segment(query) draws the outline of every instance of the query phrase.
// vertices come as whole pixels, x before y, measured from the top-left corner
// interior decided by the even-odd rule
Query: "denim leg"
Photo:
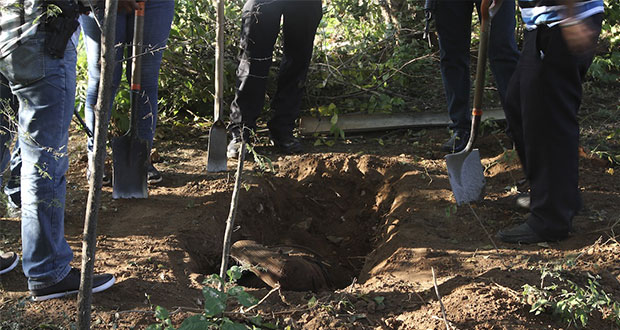
[[[436,26],[439,38],[440,54],[440,66],[449,115],[452,122],[450,128],[454,130],[468,130],[471,124],[471,119],[469,106],[470,78],[469,57],[471,37],[471,20],[474,1],[469,0],[465,1],[438,1],[436,9]]]
[[[86,93],[86,99],[84,111],[86,125],[92,133],[94,131],[95,121],[94,110],[97,100],[100,75],[100,68],[99,64],[100,58],[100,40],[101,32],[95,18],[95,13],[92,12],[88,15],[80,15],[80,23],[82,30],[84,43],[87,56],[88,79]],[[92,154],[94,142],[93,138],[87,138],[87,148],[89,155]]]
[[[64,59],[50,58],[43,50],[44,34],[40,32],[35,36],[23,43],[8,56],[0,61],[0,68],[11,83],[11,89],[18,98],[20,103],[18,136],[22,159],[21,179],[22,215],[22,264],[24,272],[28,279],[28,286],[31,290],[50,286],[62,280],[69,271],[73,254],[64,236],[64,209],[66,193],[66,181],[65,174],[68,167],[67,145],[68,141],[68,129],[72,118],[75,96],[75,49],[72,43],[68,44]],[[73,60],[72,66],[67,64]]]
[[[154,136],[157,123],[158,109],[158,85],[159,73],[163,55],[163,52],[168,40],[172,22],[174,17],[174,10],[175,2],[172,0],[161,0],[159,1],[147,1],[145,8],[144,33],[144,42],[143,51],[145,54],[142,58],[142,72],[141,83],[142,91],[141,96],[138,100],[139,104],[139,109],[138,136],[147,141],[151,147]]]
[[[320,0],[291,2],[284,7],[282,34],[284,52],[278,76],[278,86],[271,105],[274,115],[269,124],[272,134],[290,134],[293,130],[295,122],[299,115],[309,65],[311,60],[315,35],[317,28],[322,16],[322,4]]]
[[[243,123],[246,127],[254,128],[265,102],[266,83],[271,65],[275,42],[280,30],[280,21],[282,14],[282,1],[260,0],[247,0],[243,8],[240,48],[241,47],[240,61],[237,71],[237,86],[235,98],[231,104],[231,126],[236,127]]]
[[[145,52],[149,52],[142,57],[142,87],[144,92],[139,100],[139,118],[143,118],[138,123],[138,135],[152,145],[157,119],[157,109],[159,69],[162,61],[163,49],[166,46],[174,14],[174,0],[169,0],[146,2],[145,15],[144,38]],[[92,132],[95,125],[95,119],[94,110],[97,100],[100,77],[100,36],[101,32],[92,13],[88,16],[82,16],[81,21],[87,53],[89,78],[88,80],[87,99],[85,110],[85,120]],[[117,14],[116,35],[116,65],[112,83],[114,91],[113,100],[119,87],[124,68],[127,79],[131,81],[131,66],[123,60],[130,57],[134,17],[133,13],[121,13]],[[88,145],[88,152],[92,154],[93,140],[89,138]]]
[[[502,104],[504,103],[506,96],[506,92],[511,77],[515,70],[520,55],[517,46],[515,36],[515,29],[516,25],[515,16],[515,2],[512,0],[505,0],[496,15],[493,19],[489,37],[489,46],[488,53],[489,65],[496,82]]]

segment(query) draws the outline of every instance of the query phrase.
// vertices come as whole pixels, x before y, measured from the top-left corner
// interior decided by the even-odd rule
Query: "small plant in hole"
[[[220,329],[237,330],[271,328],[276,327],[271,324],[263,322],[259,315],[252,315],[245,313],[231,313],[226,311],[227,306],[229,301],[234,301],[240,305],[247,308],[255,305],[259,302],[257,299],[245,291],[243,287],[236,285],[237,280],[240,278],[244,268],[237,266],[233,266],[227,271],[228,281],[222,279],[219,275],[213,274],[205,281],[205,285],[202,291],[204,299],[204,309],[201,313],[189,317],[184,320],[178,329],[181,330],[204,329]],[[155,317],[159,323],[150,325],[147,330],[170,330],[177,329],[172,324],[170,314],[164,307],[155,306]],[[231,320],[227,315],[231,315],[234,314],[240,321]]]

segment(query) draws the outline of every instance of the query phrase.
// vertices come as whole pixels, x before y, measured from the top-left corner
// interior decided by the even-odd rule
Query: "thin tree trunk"
[[[93,278],[93,271],[95,258],[97,218],[100,205],[102,180],[104,169],[109,111],[113,92],[112,83],[115,61],[114,45],[115,41],[115,31],[118,0],[105,0],[105,13],[102,30],[101,61],[101,77],[99,85],[98,101],[95,107],[96,125],[94,132],[94,148],[95,156],[90,159],[89,167],[93,169],[89,183],[89,191],[87,203],[82,246],[82,255],[80,289],[78,296],[78,328],[83,330],[90,329],[90,324]]]

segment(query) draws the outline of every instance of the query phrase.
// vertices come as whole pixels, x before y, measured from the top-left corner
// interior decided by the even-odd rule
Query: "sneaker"
[[[449,152],[453,153],[462,151],[466,146],[468,142],[470,135],[469,131],[463,130],[454,130],[452,135],[450,139],[442,145],[441,150],[445,152]]]
[[[517,196],[515,203],[518,208],[528,210],[530,209],[530,204],[531,200],[530,198],[530,194],[528,193],[529,194],[524,194]]]
[[[227,153],[226,151],[227,158],[232,159],[234,159],[239,158],[241,145],[242,143],[242,139],[240,135],[236,135],[236,137],[233,133],[233,137],[232,139],[229,143],[227,147]],[[245,152],[244,156],[247,156],[247,149],[243,151]]]
[[[149,166],[147,172],[147,182],[150,184],[155,184],[160,183],[163,179],[160,173],[153,165],[154,164],[149,164]]]
[[[17,266],[19,259],[16,253],[12,252],[7,252],[9,253],[1,253],[0,256],[0,274],[3,274],[8,272],[15,268]]]
[[[42,289],[31,290],[30,292],[34,301],[42,301],[50,299],[58,298],[77,293],[79,291],[80,281],[80,269],[72,268],[67,276],[62,280],[56,284]],[[93,282],[92,293],[95,293],[103,291],[111,287],[115,281],[115,277],[110,274],[95,274],[93,277]]]

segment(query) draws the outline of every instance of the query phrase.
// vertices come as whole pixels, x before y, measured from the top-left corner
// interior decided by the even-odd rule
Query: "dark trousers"
[[[436,9],[436,26],[439,37],[440,53],[440,67],[446,96],[449,115],[452,122],[450,128],[454,130],[469,130],[471,123],[470,92],[470,53],[472,12],[475,4],[479,12],[481,0],[439,0]],[[519,59],[519,54],[515,39],[515,0],[505,0],[499,11],[493,19],[489,39],[488,61],[500,94],[500,100],[504,102],[507,86]]]
[[[290,134],[299,115],[302,97],[313,48],[315,34],[322,15],[322,0],[297,1],[283,0],[249,0],[244,4],[242,21],[240,62],[237,72],[237,89],[235,98],[231,105],[231,127],[237,127],[241,123],[253,129],[264,105],[266,85],[275,43],[280,30],[280,23],[283,16],[282,34],[283,55],[278,76],[277,89],[271,103],[274,114],[268,125],[273,134]]]
[[[578,186],[578,161],[579,127],[577,115],[582,97],[582,82],[593,57],[593,49],[585,53],[572,54],[565,43],[559,25],[552,28],[542,26],[526,33],[521,57],[508,89],[505,110],[508,123],[508,132],[514,142],[527,178],[530,183],[531,203],[530,207],[531,213],[527,222],[539,235],[548,240],[558,240],[566,238],[571,228],[572,219],[582,206],[582,202]],[[597,15],[589,18],[586,22],[600,32],[602,15]]]

